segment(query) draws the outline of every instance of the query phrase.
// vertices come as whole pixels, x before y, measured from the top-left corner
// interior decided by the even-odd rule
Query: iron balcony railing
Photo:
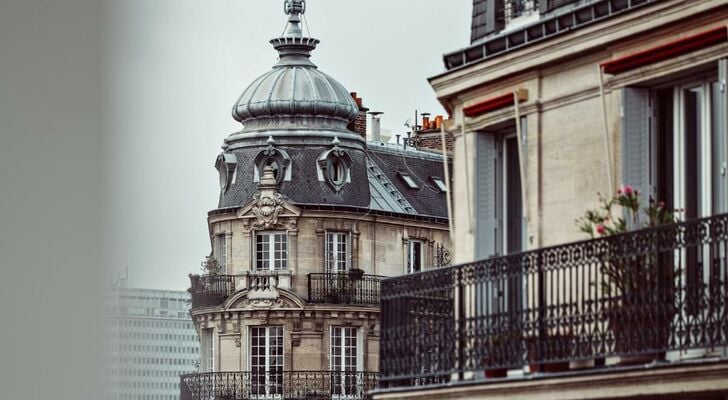
[[[506,371],[515,369],[531,373],[567,369],[571,366],[663,362],[676,362],[692,354],[725,357],[728,344],[728,218],[728,214],[635,231],[619,235],[535,250],[386,280],[382,282],[381,386],[385,388],[448,383],[506,375]]]
[[[189,275],[191,287],[188,290],[191,296],[191,304],[192,308],[212,306],[216,306],[222,304],[231,294],[235,292],[236,283],[238,277],[234,275],[209,275],[205,276],[193,275]]]
[[[380,302],[381,282],[384,277],[375,275],[364,275],[358,276],[345,272],[340,273],[314,273],[308,274],[308,303],[315,303],[349,304],[368,305],[378,305]]]
[[[222,372],[189,374],[180,376],[180,400],[245,400],[249,399],[302,400],[368,400],[372,397],[368,393],[377,387],[378,374],[370,372],[316,371],[281,371],[279,372]]]
[[[263,273],[259,272],[240,275],[208,275],[204,276],[194,275],[190,275],[190,281],[191,285],[189,289],[191,296],[191,302],[192,308],[215,306],[221,305],[227,298],[238,290],[244,287],[251,291],[262,291],[274,289],[278,283],[278,273],[274,271]]]

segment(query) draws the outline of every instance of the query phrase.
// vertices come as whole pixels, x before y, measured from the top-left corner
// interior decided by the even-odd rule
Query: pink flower
[[[633,189],[631,186],[628,185],[624,187],[624,194],[628,196],[632,194],[634,190]]]
[[[604,225],[602,224],[597,224],[596,227],[596,232],[599,234],[604,234],[606,231],[606,229]]]
[[[658,201],[658,207],[663,208],[664,208],[666,204],[665,203],[664,201],[660,201],[659,203]]]

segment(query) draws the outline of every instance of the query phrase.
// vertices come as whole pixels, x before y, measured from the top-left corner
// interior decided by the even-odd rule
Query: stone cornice
[[[562,61],[585,52],[603,49],[605,44],[614,43],[653,29],[672,24],[691,16],[726,6],[723,0],[669,0],[664,2],[659,2],[650,7],[606,20],[601,23],[578,30],[525,48],[491,60],[486,60],[468,67],[438,76],[430,79],[430,83],[443,104],[449,109],[449,99],[463,91],[517,74],[536,68]]]

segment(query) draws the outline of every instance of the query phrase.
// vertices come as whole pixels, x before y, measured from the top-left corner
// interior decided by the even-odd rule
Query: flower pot
[[[360,280],[363,278],[364,274],[364,270],[356,268],[351,268],[353,269],[348,270],[348,277],[354,280]]]
[[[570,370],[570,365],[572,342],[573,336],[569,334],[556,334],[543,337],[534,337],[527,339],[527,343],[529,366],[530,372],[562,372]]]
[[[334,293],[327,293],[325,297],[326,302],[329,303],[337,304],[341,302],[340,296],[338,294]]]
[[[508,369],[506,368],[496,368],[492,369],[486,369],[484,373],[486,378],[505,378],[507,377]]]

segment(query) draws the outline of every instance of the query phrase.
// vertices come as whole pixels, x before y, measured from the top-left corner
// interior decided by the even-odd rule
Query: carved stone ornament
[[[283,199],[280,193],[267,194],[260,192],[255,195],[254,200],[256,201],[256,205],[252,209],[252,213],[256,216],[257,221],[253,223],[253,229],[268,229],[278,224],[278,219],[279,215],[283,210]]]
[[[268,299],[264,298],[260,299],[251,299],[247,298],[236,304],[236,308],[246,309],[250,310],[259,309],[279,309],[298,308],[298,306],[289,302],[282,298],[272,299]]]
[[[300,210],[294,206],[286,202],[282,194],[277,191],[277,185],[273,170],[271,166],[264,166],[263,175],[258,185],[259,192],[256,193],[250,203],[238,212],[238,217],[245,219],[252,219],[252,229],[255,230],[276,228],[280,228],[280,225],[290,225],[300,214]],[[245,221],[244,223],[244,231],[247,227]],[[280,217],[287,217],[291,219],[282,218]]]

